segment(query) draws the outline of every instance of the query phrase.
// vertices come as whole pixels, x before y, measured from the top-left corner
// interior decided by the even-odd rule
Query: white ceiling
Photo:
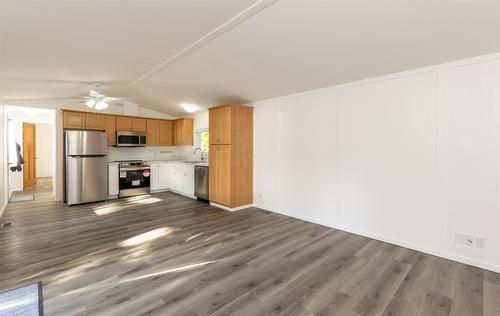
[[[107,87],[108,94],[131,96],[142,106],[173,115],[185,114],[178,105],[183,102],[195,103],[205,107],[224,102],[249,102],[445,62],[500,51],[500,1],[475,0],[351,1],[317,0],[169,0],[124,1],[116,0],[0,0],[2,36],[2,89],[6,99],[72,96],[86,93],[90,82],[101,81],[110,83]]]

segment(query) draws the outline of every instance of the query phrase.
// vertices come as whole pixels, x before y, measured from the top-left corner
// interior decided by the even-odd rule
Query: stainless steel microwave
[[[117,147],[138,147],[145,146],[147,141],[147,136],[145,132],[122,131],[117,131],[116,144]]]

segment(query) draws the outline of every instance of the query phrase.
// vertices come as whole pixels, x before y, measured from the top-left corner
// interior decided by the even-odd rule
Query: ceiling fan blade
[[[112,80],[108,81],[104,80],[69,80],[63,79],[41,78],[34,78],[12,77],[4,77],[0,79],[0,82],[4,83],[9,82],[14,82],[37,83],[61,84],[78,85],[94,85],[98,83],[102,86],[118,86],[125,85],[129,81],[121,80]]]
[[[87,97],[78,96],[74,96],[76,97],[49,97],[29,98],[6,98],[5,100],[6,102],[11,101],[41,101],[48,100],[46,101],[55,100],[75,100],[85,98]]]
[[[106,101],[121,101],[130,100],[130,98],[126,97],[105,97]]]

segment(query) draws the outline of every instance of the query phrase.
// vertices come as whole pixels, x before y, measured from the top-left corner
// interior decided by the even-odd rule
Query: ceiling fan
[[[131,98],[125,97],[108,97],[104,92],[104,86],[116,85],[116,82],[97,82],[92,83],[88,82],[67,81],[61,80],[43,80],[39,82],[53,82],[58,84],[62,84],[66,83],[71,84],[89,84],[91,86],[87,95],[67,96],[43,97],[14,98],[5,97],[5,101],[18,101],[16,102],[25,101],[45,101],[68,100],[82,100],[76,103],[85,103],[89,108],[97,110],[103,110],[109,107],[110,104],[122,104]],[[40,80],[31,80],[36,81]]]
[[[105,95],[103,90],[100,84],[96,84],[94,88],[89,91],[88,96],[81,97],[87,100],[79,103],[85,103],[89,108],[97,110],[102,110],[107,109],[110,103],[124,103],[122,102],[129,99],[125,97],[109,97]]]

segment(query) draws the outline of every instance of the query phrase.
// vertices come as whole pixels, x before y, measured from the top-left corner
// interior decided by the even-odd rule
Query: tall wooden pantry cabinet
[[[253,204],[253,107],[240,105],[229,104],[213,107],[209,109],[209,159],[210,163],[209,172],[209,198],[212,202],[232,208]]]

